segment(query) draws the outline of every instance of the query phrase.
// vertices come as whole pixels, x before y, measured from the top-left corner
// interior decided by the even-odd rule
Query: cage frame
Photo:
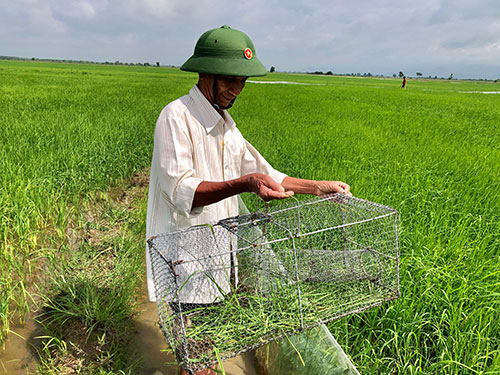
[[[295,264],[295,275],[297,287],[297,296],[299,303],[300,326],[296,328],[280,332],[271,332],[265,336],[260,337],[260,341],[242,348],[220,356],[220,360],[225,360],[274,341],[282,339],[290,335],[358,313],[394,300],[400,297],[400,258],[399,235],[399,214],[394,208],[362,199],[337,193],[300,201],[295,199],[296,205],[291,205],[272,211],[274,215],[290,210],[298,210],[299,223],[297,233],[292,233],[289,229],[285,228],[291,235],[284,239],[266,240],[258,246],[271,245],[283,241],[291,240],[293,245]],[[343,250],[346,251],[346,244],[348,240],[345,232],[348,227],[383,219],[391,216],[394,234],[394,258],[382,253],[384,257],[390,257],[395,263],[396,270],[395,291],[384,298],[368,304],[333,315],[325,319],[319,319],[313,323],[305,324],[303,318],[300,282],[298,272],[296,252],[301,250],[295,248],[295,240],[303,236],[307,236],[335,230],[341,230],[343,237]],[[345,204],[353,201],[370,206],[385,212],[386,213],[351,223],[345,223],[344,211],[342,211],[342,224],[324,228],[315,231],[303,233],[300,232],[300,208],[309,205],[316,204],[327,201],[340,204]],[[269,221],[268,204],[265,211],[258,211],[221,220],[213,225],[221,227],[234,234],[235,229],[231,227],[233,221],[243,218],[251,219],[254,225],[259,225],[259,221]],[[190,363],[188,356],[179,356],[176,348],[170,348],[175,351],[179,363],[189,371],[197,371],[217,363],[219,359],[215,358],[211,361],[205,361],[201,363]],[[177,298],[178,312],[177,311],[184,354],[189,352],[186,327],[184,323],[185,318],[180,298]],[[160,324],[165,338],[169,343],[169,334],[166,329],[168,325],[160,311],[161,296],[158,292],[155,282],[159,312]],[[157,238],[166,234],[159,234],[147,240],[149,251],[158,251],[164,262],[173,262],[164,257],[161,252],[157,250],[154,243]],[[249,241],[248,246],[228,251],[227,254],[235,254],[256,246]],[[193,230],[193,226],[186,229],[170,233],[167,235],[181,235],[187,231]],[[154,281],[156,269],[152,267]],[[175,264],[172,269],[175,275]],[[179,284],[175,288],[179,291]],[[376,254],[378,250],[372,249]]]

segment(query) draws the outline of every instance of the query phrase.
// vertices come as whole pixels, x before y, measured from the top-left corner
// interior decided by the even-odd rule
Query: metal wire
[[[159,235],[148,240],[161,327],[167,341],[183,367],[190,371],[197,371],[215,362],[215,347],[224,359],[301,330],[310,328],[381,304],[399,297],[399,257],[397,212],[392,208],[341,194],[334,194],[325,197],[296,201],[276,201],[266,206],[264,210],[223,220],[215,224],[197,226],[178,232]]]

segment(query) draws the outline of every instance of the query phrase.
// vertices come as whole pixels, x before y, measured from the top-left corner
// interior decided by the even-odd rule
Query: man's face
[[[231,101],[240,94],[244,87],[248,77],[233,76],[219,75],[217,81],[215,96],[217,104],[224,108],[228,106]],[[214,75],[200,73],[198,85],[200,89],[205,96],[211,103],[215,103],[213,89]]]
[[[217,103],[223,107],[227,107],[232,100],[238,96],[243,89],[245,85],[246,81],[248,77],[230,76],[226,76],[222,75],[218,77],[216,94],[217,96]]]

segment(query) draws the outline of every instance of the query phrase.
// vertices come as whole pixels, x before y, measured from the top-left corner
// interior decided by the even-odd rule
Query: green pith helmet
[[[229,26],[225,25],[219,28],[207,31],[199,38],[195,47],[194,54],[182,65],[181,70],[202,73],[221,75],[240,76],[263,76],[267,73],[266,69],[261,62],[257,59],[254,45],[249,37],[244,33],[238,30],[232,29]]]

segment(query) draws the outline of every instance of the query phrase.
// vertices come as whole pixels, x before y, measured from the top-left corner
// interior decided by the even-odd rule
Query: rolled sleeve
[[[192,208],[194,197],[196,190],[199,185],[203,180],[199,178],[194,177],[190,177],[182,180],[177,184],[177,188],[174,195],[175,197],[173,202],[176,209],[179,213],[186,217],[190,217],[199,215],[203,211],[203,207]]]
[[[271,177],[277,182],[281,184],[286,177],[287,177],[287,175],[273,168],[270,172],[269,175]]]

